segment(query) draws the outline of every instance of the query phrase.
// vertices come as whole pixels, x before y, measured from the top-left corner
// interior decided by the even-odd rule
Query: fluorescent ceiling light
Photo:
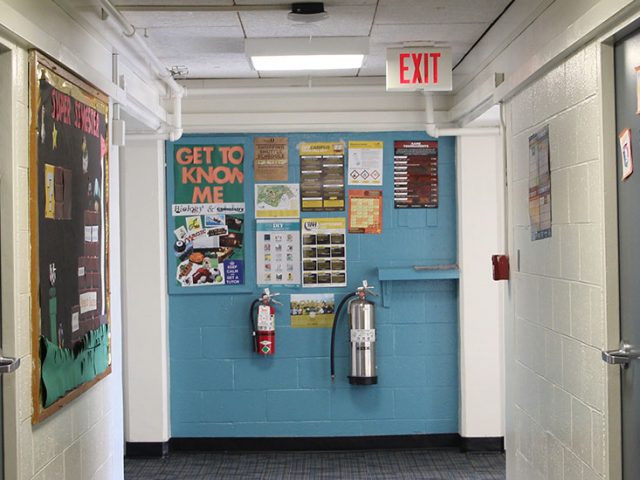
[[[251,58],[254,68],[259,71],[275,71],[320,70],[343,69],[356,69],[362,66],[364,55],[352,54],[354,55],[297,55],[275,56],[255,56]]]
[[[281,38],[249,39],[245,40],[245,52],[250,59],[254,69],[258,71],[301,71],[347,69],[355,69],[360,68],[369,48],[369,41],[367,37],[319,37],[315,38],[295,37],[293,38]]]

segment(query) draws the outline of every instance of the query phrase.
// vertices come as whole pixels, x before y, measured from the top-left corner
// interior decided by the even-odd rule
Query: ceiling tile
[[[398,45],[404,42],[438,42],[439,45],[448,45],[473,44],[480,36],[488,26],[488,24],[480,23],[475,24],[445,24],[423,25],[392,25],[388,24],[378,25],[374,25],[371,35],[371,44],[377,44],[390,46],[394,44]]]
[[[186,3],[193,5],[202,5],[225,6],[231,6],[234,4],[233,0],[188,0],[188,2],[181,0],[115,0],[111,2],[117,7],[120,6],[138,6],[161,5],[180,6]]]
[[[505,8],[511,0],[405,0],[401,2],[397,0],[380,0],[376,16],[376,24],[431,24],[464,23],[491,23]]]
[[[163,27],[195,27],[206,26],[225,27],[236,26],[240,29],[240,22],[237,13],[233,12],[155,12],[125,11],[124,14],[129,22],[138,28]]]
[[[150,47],[159,58],[183,54],[194,54],[229,53],[244,54],[244,38],[240,27],[219,28],[196,27],[198,28],[154,28],[148,30],[148,39]]]
[[[368,36],[371,26],[376,5],[348,6],[339,6],[331,7],[327,5],[325,10],[329,13],[329,17],[322,21],[310,23],[296,22],[287,19],[287,11],[257,12],[241,12],[240,16],[248,37],[257,38],[266,37],[295,37],[318,36]]]

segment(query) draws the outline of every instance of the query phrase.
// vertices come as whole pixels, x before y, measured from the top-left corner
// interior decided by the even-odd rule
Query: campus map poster
[[[335,287],[346,286],[346,218],[307,218],[302,220],[302,243],[303,287]]]
[[[218,144],[202,139],[190,137],[180,142],[168,145],[171,153],[171,167],[173,174],[173,195],[170,221],[173,234],[171,249],[174,260],[173,265],[174,285],[182,289],[206,286],[235,285],[244,284],[244,215],[245,211],[244,196],[244,146],[240,144]]]
[[[436,208],[438,204],[438,141],[395,141],[394,146],[394,208]]]
[[[300,189],[299,184],[290,183],[292,184],[255,184],[255,214],[256,218],[298,218],[300,215]]]
[[[344,144],[340,142],[317,142],[315,143],[302,143],[299,150],[300,162],[301,204],[303,212],[322,211],[345,211],[345,190],[344,177],[345,171]]]

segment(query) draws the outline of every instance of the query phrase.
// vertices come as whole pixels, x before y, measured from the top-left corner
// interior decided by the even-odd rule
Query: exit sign
[[[413,47],[411,48],[401,48],[387,49],[386,66],[386,87],[388,91],[414,90],[437,91],[452,91],[452,67],[451,52],[449,48],[430,48]]]

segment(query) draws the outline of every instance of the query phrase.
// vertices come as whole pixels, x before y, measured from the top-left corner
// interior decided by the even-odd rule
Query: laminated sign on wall
[[[344,162],[344,144],[340,142],[319,142],[315,143],[301,143],[300,148],[300,167],[301,203],[303,212],[316,211],[343,211],[345,207]]]
[[[282,285],[293,286],[300,286],[300,220],[281,220],[277,221],[267,220],[258,220],[256,231],[256,262],[257,282],[258,286]]]
[[[346,286],[346,223],[345,218],[307,218],[302,221],[303,279],[303,287],[329,287]]]
[[[254,140],[254,177],[255,181],[287,181],[288,177],[288,137],[256,137]]]
[[[383,162],[383,147],[384,145],[382,141],[350,141],[348,145],[348,185],[359,185],[382,186]]]
[[[244,196],[244,146],[240,144],[217,144],[204,138],[191,137],[175,144],[169,144],[168,149],[171,153],[173,180],[173,197],[170,220],[173,233],[170,256],[175,259],[173,263],[174,286],[181,288],[244,284],[244,215],[245,211]]]
[[[438,204],[438,141],[395,141],[394,146],[394,208],[436,208]]]
[[[256,218],[298,218],[300,215],[300,191],[299,184],[255,184],[255,214]]]
[[[551,186],[550,163],[549,126],[545,126],[537,132],[529,137],[529,208],[531,231],[531,240],[538,240],[551,237],[552,233],[551,212]]]

